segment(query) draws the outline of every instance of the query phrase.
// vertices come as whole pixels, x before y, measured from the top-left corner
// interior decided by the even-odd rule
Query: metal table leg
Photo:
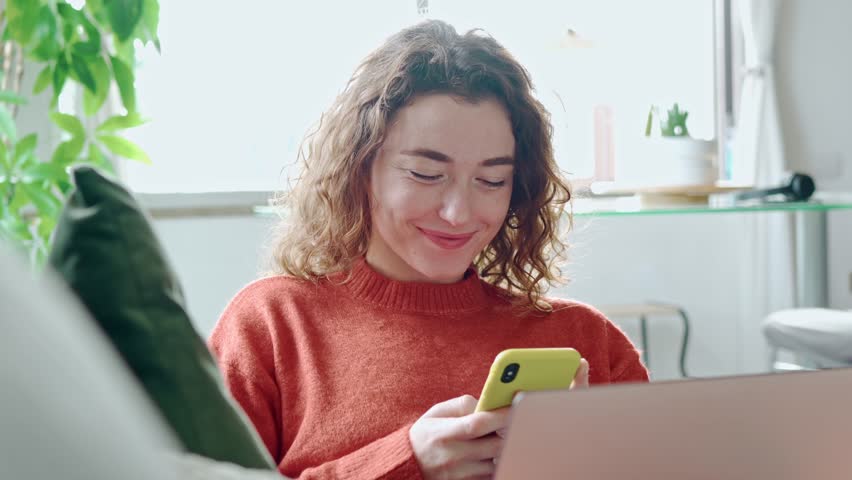
[[[679,366],[682,377],[688,377],[686,369],[686,360],[687,350],[690,332],[690,328],[689,319],[684,309],[678,309],[678,312],[682,320],[684,329],[682,338],[682,342],[679,361]]]
[[[827,236],[827,212],[823,210],[816,210],[807,211],[801,210],[795,212],[795,233],[796,237],[795,256],[796,276],[795,274],[796,308],[817,307],[828,307]]]
[[[650,371],[649,354],[648,336],[647,329],[647,319],[645,315],[641,315],[639,320],[640,322],[640,332],[642,347],[642,358],[646,368]]]

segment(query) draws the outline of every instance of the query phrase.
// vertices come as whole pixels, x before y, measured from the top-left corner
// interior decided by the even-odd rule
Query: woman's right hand
[[[409,436],[415,456],[419,463],[423,476],[427,480],[439,479],[444,480],[490,478],[494,475],[496,461],[503,446],[503,439],[494,433],[507,427],[509,416],[509,407],[488,412],[474,412],[478,401],[468,394],[435,405],[413,424],[409,432]]]

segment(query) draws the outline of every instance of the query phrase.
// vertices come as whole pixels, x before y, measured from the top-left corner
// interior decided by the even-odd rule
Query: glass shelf
[[[807,202],[786,202],[776,201],[764,202],[751,200],[736,202],[732,196],[724,195],[712,196],[707,199],[699,197],[693,202],[683,202],[683,197],[673,197],[657,196],[649,197],[638,195],[631,196],[580,198],[573,200],[573,215],[580,217],[597,217],[643,215],[722,213],[778,212],[822,211],[852,209],[852,193],[819,194]]]
[[[711,196],[706,201],[685,203],[672,200],[676,197],[652,197],[636,195],[631,196],[580,198],[574,199],[572,214],[577,217],[600,217],[679,214],[728,213],[769,212],[803,212],[807,211],[824,212],[832,210],[852,210],[852,193],[826,193],[817,195],[807,202],[761,202],[757,201],[737,202],[730,196],[724,195]],[[256,216],[276,216],[278,209],[270,206],[258,206],[253,209]],[[662,199],[668,198],[668,202]]]

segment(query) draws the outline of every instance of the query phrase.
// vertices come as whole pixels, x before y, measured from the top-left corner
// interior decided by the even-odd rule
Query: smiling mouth
[[[475,232],[463,234],[449,234],[437,231],[429,230],[418,227],[417,228],[423,235],[442,249],[451,250],[458,249],[466,245],[475,234]]]

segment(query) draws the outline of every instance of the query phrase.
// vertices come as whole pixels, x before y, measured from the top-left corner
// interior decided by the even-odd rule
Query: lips
[[[443,249],[450,250],[458,249],[466,245],[471,239],[474,236],[475,232],[462,234],[451,234],[417,227],[420,232],[428,239],[438,246]]]

